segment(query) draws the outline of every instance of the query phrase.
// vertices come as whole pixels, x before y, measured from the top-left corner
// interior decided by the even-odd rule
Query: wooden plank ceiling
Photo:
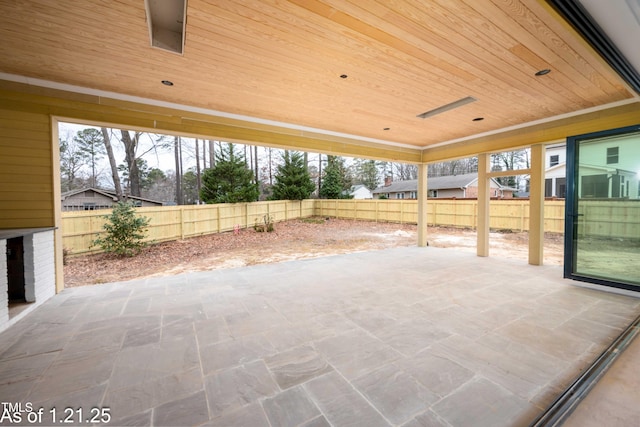
[[[143,0],[85,0],[81,1],[13,0],[0,3],[0,72],[74,85],[381,140],[418,148],[633,98],[634,94],[612,70],[545,4],[537,0],[253,0],[188,0],[184,55],[151,48]],[[423,120],[415,116],[468,96],[478,101]],[[536,78],[536,71],[550,69],[551,73]],[[161,84],[162,79],[175,83],[170,87]]]

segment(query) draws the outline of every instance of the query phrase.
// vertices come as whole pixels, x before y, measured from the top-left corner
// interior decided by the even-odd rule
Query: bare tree
[[[182,174],[181,151],[181,139],[177,135],[174,139],[174,149],[175,169],[176,173],[175,177],[176,189],[176,204],[181,205],[183,201],[182,184]]]
[[[273,184],[273,178],[272,157],[272,148],[268,148],[268,165],[269,181],[269,185],[272,186]],[[307,161],[308,161],[307,157],[307,153],[305,151],[305,167],[307,167]]]
[[[318,198],[320,194],[320,190],[322,186],[322,153],[319,153],[318,160],[318,181],[317,185],[318,191]]]
[[[255,180],[256,184],[259,184],[260,182],[259,178],[258,153],[258,145],[254,146],[254,166]]]
[[[116,160],[113,152],[113,148],[111,144],[110,134],[107,128],[103,127],[101,129],[108,158],[111,170],[112,177],[115,191],[117,196],[119,200],[123,200],[123,193]]]
[[[125,159],[128,173],[129,183],[129,191],[131,195],[140,197],[141,195],[140,175],[137,160],[137,149],[140,136],[140,132],[135,132],[132,138],[128,130],[121,130],[121,140],[124,146],[125,152]]]
[[[69,135],[65,138],[60,138],[60,143],[61,177],[62,191],[68,191],[76,188],[77,183],[81,171],[85,164],[86,154],[80,150],[74,138]]]
[[[202,143],[202,156],[203,164],[202,168],[204,171],[207,167],[207,163],[206,146],[206,142],[203,138]]]
[[[209,165],[212,169],[215,165],[215,141],[213,140],[209,140]]]
[[[199,196],[200,193],[202,180],[201,182],[201,178],[200,160],[199,151],[199,142],[197,138],[195,141],[195,150],[196,172],[196,188]]]

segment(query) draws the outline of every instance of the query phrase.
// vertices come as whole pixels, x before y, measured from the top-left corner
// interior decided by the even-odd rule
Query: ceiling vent
[[[145,0],[145,6],[149,31],[151,46],[179,54],[183,54],[186,23],[186,16],[187,0]]]
[[[477,101],[477,99],[473,97],[469,96],[464,98],[463,98],[453,102],[434,109],[415,116],[423,119],[454,109],[473,102]]]

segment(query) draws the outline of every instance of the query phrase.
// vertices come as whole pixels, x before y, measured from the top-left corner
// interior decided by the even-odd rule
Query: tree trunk
[[[203,163],[202,168],[203,172],[207,167],[207,163],[206,146],[206,142],[203,138],[202,143],[202,157]]]
[[[209,140],[209,167],[212,168],[215,166],[215,141],[213,140]]]
[[[201,172],[200,165],[199,146],[199,142],[197,138],[195,141],[195,146],[196,168],[196,186],[198,194],[197,199],[198,197],[198,201],[200,197],[201,183]]]
[[[320,198],[320,194],[322,179],[322,155],[323,154],[319,153],[319,157],[318,176],[318,198]]]
[[[140,197],[141,195],[140,176],[137,163],[136,154],[139,135],[137,132],[132,139],[129,131],[121,130],[122,140],[125,150],[125,157],[129,174],[129,189],[132,196]]]
[[[176,181],[176,204],[181,206],[183,197],[182,196],[182,174],[180,156],[180,146],[181,144],[180,137],[175,136],[174,139],[174,152],[176,175],[175,177]]]
[[[258,155],[258,149],[257,145],[255,146],[254,147],[254,163],[255,177],[255,181],[257,185],[259,182],[259,174]]]
[[[120,180],[118,172],[117,165],[110,140],[110,136],[108,130],[103,127],[101,129],[103,136],[105,146],[109,160],[114,187],[118,200],[123,200],[123,194]]]
[[[272,161],[272,148],[268,148],[268,157],[269,163],[268,167],[269,173],[269,183],[271,187],[273,184],[273,180]]]

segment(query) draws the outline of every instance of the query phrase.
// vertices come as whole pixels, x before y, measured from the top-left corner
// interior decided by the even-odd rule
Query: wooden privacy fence
[[[315,199],[301,201],[277,201],[228,204],[167,206],[136,208],[136,213],[150,219],[146,241],[159,242],[183,239],[202,235],[233,231],[236,227],[243,228],[252,227],[257,222],[262,222],[265,215],[270,216],[274,222],[314,216]],[[97,210],[93,211],[62,212],[63,247],[71,254],[77,254],[101,251],[96,247],[91,247],[91,243],[102,229],[108,210]]]
[[[418,208],[416,200],[324,200],[316,200],[316,215],[353,219],[406,223],[417,223],[417,212]],[[476,199],[429,199],[427,206],[427,220],[429,225],[475,228],[477,223],[478,204]],[[529,231],[529,199],[503,199],[490,201],[490,228],[495,229],[505,229],[517,231]],[[564,200],[546,200],[544,207],[544,228],[546,232],[564,233]]]
[[[318,215],[322,216],[374,221],[417,224],[417,200],[304,200],[300,201],[276,201],[230,204],[173,206],[137,208],[136,212],[150,219],[147,241],[159,242],[182,239],[209,234],[231,231],[236,227],[244,228],[251,227],[268,215],[276,222]],[[99,248],[91,246],[91,242],[102,229],[108,211],[62,212],[63,247],[71,254],[99,252]],[[429,199],[427,215],[429,225],[475,228],[477,220],[477,200],[454,200]],[[492,200],[490,206],[490,225],[492,229],[507,229],[527,232],[529,224],[529,201],[521,199],[507,200]],[[564,225],[564,201],[545,201],[545,231],[562,233]]]
[[[615,238],[636,239],[640,238],[640,200],[588,200],[582,199],[579,203],[579,216],[577,231],[580,237],[603,237]]]

